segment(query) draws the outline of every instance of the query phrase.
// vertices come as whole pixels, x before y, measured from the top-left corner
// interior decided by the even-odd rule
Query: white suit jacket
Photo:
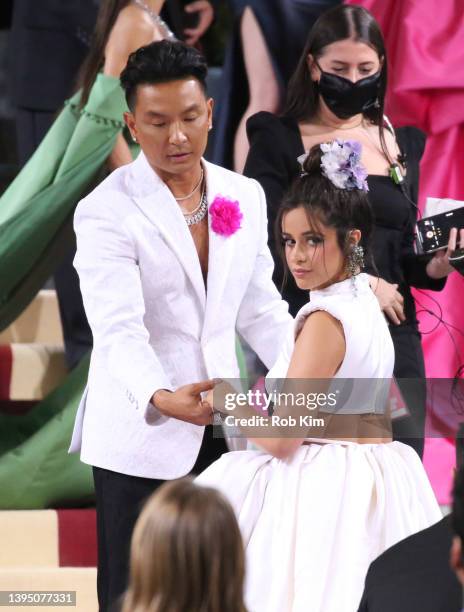
[[[243,336],[268,367],[273,365],[292,319],[272,280],[273,262],[267,246],[267,219],[264,193],[257,182],[206,162],[207,194],[209,205],[218,194],[238,201],[243,215],[240,229],[230,237],[219,236],[209,227],[209,262],[206,291],[194,242],[180,210],[170,191],[149,165],[142,152],[135,161],[115,171],[78,205],[74,221],[78,250],[74,262],[79,275],[82,295],[94,342],[87,387],[78,410],[70,450],[80,450],[82,462],[125,474],[160,479],[177,478],[191,471],[198,454],[205,428],[162,415],[148,402],[157,389],[173,390],[182,385],[215,377],[239,378],[235,349],[235,330]]]

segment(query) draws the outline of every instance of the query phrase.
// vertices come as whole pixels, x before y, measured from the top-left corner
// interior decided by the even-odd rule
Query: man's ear
[[[208,121],[209,128],[210,130],[213,126],[212,122],[214,105],[214,100],[213,98],[209,98],[206,103],[207,107]]]
[[[311,77],[312,81],[319,81],[321,73],[321,72],[317,64],[313,55],[310,53],[307,57],[307,65],[310,72]]]
[[[130,112],[124,112],[123,115],[124,120],[130,132],[132,138],[136,143],[137,141],[137,129],[134,116],[133,116],[132,112],[128,111]]]
[[[459,581],[464,585],[464,567],[462,559],[462,545],[461,540],[459,536],[454,536],[452,542],[450,553],[450,566],[455,573]]]

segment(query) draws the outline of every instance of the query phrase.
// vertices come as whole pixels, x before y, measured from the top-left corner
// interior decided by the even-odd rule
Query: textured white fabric
[[[283,461],[259,450],[227,453],[198,477],[197,482],[220,489],[233,505],[243,534],[247,558],[246,601],[250,612],[357,612],[365,577],[370,562],[387,548],[403,538],[432,524],[441,518],[441,513],[422,465],[415,451],[402,443],[360,444],[327,440],[308,441],[291,457]],[[306,316],[314,310],[326,310],[342,322],[346,341],[346,355],[337,377],[391,378],[393,368],[393,348],[387,326],[364,274],[356,279],[356,296],[351,280],[335,284],[325,290],[312,292],[310,303],[301,309],[276,365],[269,374],[269,378],[282,378],[286,375],[296,335]],[[364,405],[350,412],[369,413],[368,397]]]
[[[290,459],[281,460],[259,451],[245,451],[226,454],[198,477],[198,483],[220,489],[233,505],[243,534],[247,560],[246,601],[249,612],[356,612],[361,598],[365,575],[370,563],[387,548],[403,538],[440,520],[441,514],[425,472],[415,451],[400,442],[378,444],[333,443],[302,445]]]

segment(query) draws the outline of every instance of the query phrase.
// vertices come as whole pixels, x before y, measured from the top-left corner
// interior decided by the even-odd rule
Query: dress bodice
[[[329,313],[342,324],[346,347],[345,356],[334,378],[346,380],[352,390],[349,398],[333,410],[340,414],[369,413],[382,412],[384,408],[385,393],[393,372],[394,360],[394,352],[392,340],[387,325],[376,298],[370,287],[368,275],[364,274],[336,283],[324,289],[310,292],[310,300],[298,313],[277,361],[266,377],[266,386],[269,392],[279,389],[287,374],[296,338],[301,330],[307,317],[313,312],[323,310]],[[358,393],[353,386],[353,380],[357,386]],[[319,350],[315,345],[314,350]]]

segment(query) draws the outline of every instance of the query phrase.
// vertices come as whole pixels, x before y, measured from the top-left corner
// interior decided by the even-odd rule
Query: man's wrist
[[[159,412],[163,413],[166,405],[166,400],[169,400],[169,396],[173,393],[171,391],[164,389],[159,389],[152,395],[151,402],[153,405]]]

